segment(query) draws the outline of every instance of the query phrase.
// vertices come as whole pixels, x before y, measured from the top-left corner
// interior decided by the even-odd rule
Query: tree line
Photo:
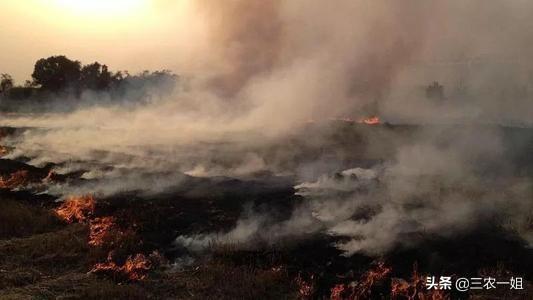
[[[90,64],[84,65],[79,61],[70,59],[63,55],[58,55],[40,59],[35,64],[31,79],[26,81],[23,86],[16,86],[12,77],[8,74],[0,74],[0,91],[4,96],[4,98],[27,98],[40,93],[52,94],[67,93],[80,96],[83,91],[117,91],[124,90],[133,86],[137,87],[152,84],[163,82],[170,84],[176,83],[177,76],[170,71],[166,70],[152,72],[146,71],[131,76],[128,71],[121,71],[113,72],[108,69],[107,65],[96,62]]]

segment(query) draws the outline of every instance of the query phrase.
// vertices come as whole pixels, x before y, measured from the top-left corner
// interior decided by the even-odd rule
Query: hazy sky
[[[40,58],[62,54],[85,63],[90,63],[96,61],[107,64],[112,70],[127,70],[135,72],[147,69],[179,69],[180,61],[191,60],[190,54],[194,52],[187,40],[192,37],[192,26],[187,26],[195,21],[189,18],[190,5],[189,0],[23,0],[1,0],[0,18],[1,22],[0,31],[0,73],[10,73],[19,84],[30,78],[35,61]]]

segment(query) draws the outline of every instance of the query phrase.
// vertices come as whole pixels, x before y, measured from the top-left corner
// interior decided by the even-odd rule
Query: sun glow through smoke
[[[148,0],[89,0],[91,1],[83,0],[55,0],[57,6],[62,9],[66,10],[71,13],[78,15],[94,17],[104,17],[131,16],[140,14],[146,7]]]

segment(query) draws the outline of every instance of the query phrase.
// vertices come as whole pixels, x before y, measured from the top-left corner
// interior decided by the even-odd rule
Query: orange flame
[[[296,278],[295,280],[296,286],[297,284],[299,294],[301,298],[307,299],[311,297],[315,292],[315,286],[313,280],[315,275],[311,275],[310,281],[303,279],[300,273]]]
[[[11,174],[8,179],[1,177],[0,178],[0,188],[9,189],[13,189],[26,184],[28,183],[28,171],[26,170],[20,170]]]
[[[129,256],[123,266],[119,266],[109,258],[107,262],[101,263],[96,264],[90,272],[98,274],[98,273],[111,274],[115,277],[124,277],[130,280],[135,281],[139,281],[144,279],[152,267],[152,263],[145,255],[141,254],[137,254],[134,256]]]
[[[336,284],[331,290],[330,299],[333,300],[343,300],[345,297],[345,295],[349,289],[345,284]]]
[[[389,275],[392,270],[392,268],[385,266],[385,262],[379,261],[375,268],[371,269],[364,274],[361,279],[357,287],[356,296],[357,299],[366,297],[370,296],[372,287],[374,286],[374,284],[385,279]]]
[[[96,206],[95,198],[91,195],[84,195],[86,196],[72,197],[68,198],[56,211],[57,215],[68,223],[79,222],[86,222],[89,226],[89,230],[88,245],[95,247],[113,246],[114,242],[119,241],[131,232],[124,232],[119,229],[116,223],[115,217],[110,216],[95,218],[94,213]],[[118,265],[113,258],[113,251],[108,253],[107,261],[95,264],[90,272],[93,273],[110,275],[121,280],[125,279],[133,281],[143,280],[146,276],[148,272],[154,265],[154,263],[160,262],[164,259],[157,253],[152,255],[148,258],[142,254],[130,255],[122,265]]]
[[[373,117],[368,117],[360,120],[360,121],[357,122],[361,124],[372,125],[376,125],[381,124],[380,118],[376,116],[371,116]]]
[[[129,256],[123,267],[123,272],[127,274],[130,280],[141,280],[145,278],[147,273],[151,268],[151,262],[142,254],[138,254],[133,257]]]
[[[90,221],[89,232],[89,240],[88,244],[92,246],[98,247],[104,245],[110,234],[110,230],[115,227],[115,221],[113,217],[104,217],[100,218],[96,218]]]
[[[7,147],[0,145],[0,156],[3,156],[9,153],[10,151]]]
[[[388,277],[392,270],[392,268],[385,266],[385,262],[379,261],[374,268],[371,269],[362,275],[359,282],[353,282],[349,284],[338,284],[333,287],[330,291],[330,299],[334,300],[351,299],[367,299],[372,298],[372,289],[375,285],[377,283],[382,281]]]
[[[75,197],[71,197],[61,204],[61,206],[55,211],[60,218],[69,223],[78,222],[85,222],[93,213],[95,209],[95,201],[92,195],[84,195],[86,196]]]
[[[417,299],[438,300],[444,300],[450,298],[441,290],[427,290],[425,283],[425,277],[418,274],[416,264],[410,282],[403,279],[397,278],[393,278],[391,284],[391,299],[406,299],[413,300]]]
[[[45,178],[42,179],[43,182],[47,183],[57,181],[57,174],[51,170],[50,170]]]

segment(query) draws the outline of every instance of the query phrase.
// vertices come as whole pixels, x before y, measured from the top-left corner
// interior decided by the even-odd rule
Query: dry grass
[[[215,256],[195,267],[180,271],[165,270],[161,269],[153,271],[146,280],[135,283],[118,283],[109,278],[87,273],[89,269],[101,253],[87,244],[88,230],[87,225],[81,224],[64,225],[57,230],[21,238],[12,238],[8,240],[0,240],[0,299],[159,299],[163,298],[182,299],[290,299],[297,298],[289,276],[284,269],[268,267],[268,263],[260,266],[235,261],[232,257],[238,256],[237,250],[231,247],[218,249]],[[14,206],[18,216],[24,215],[22,208]],[[119,251],[131,248],[127,245],[117,244]],[[30,213],[28,218],[39,217]],[[45,214],[44,210],[39,212]]]
[[[27,278],[22,279],[22,284],[17,284],[0,290],[0,299],[142,299],[282,299],[296,299],[297,295],[286,272],[278,269],[257,269],[251,266],[238,266],[212,261],[201,266],[178,272],[169,272],[157,271],[142,282],[118,284],[109,279],[78,272],[74,272],[54,277],[40,277],[35,280]],[[16,272],[20,277],[21,272]]]
[[[88,251],[84,237],[86,230],[85,226],[73,225],[59,231],[35,235],[27,238],[17,238],[9,240],[0,241],[0,289],[30,285],[45,279],[78,270],[84,270]]]
[[[108,279],[86,274],[89,267],[90,249],[87,244],[87,226],[80,224],[73,224],[57,231],[34,235],[26,238],[17,238],[0,241],[0,299],[137,299],[144,299],[148,296],[141,287],[130,285],[119,285]]]
[[[110,280],[100,279],[84,273],[72,273],[63,276],[42,281],[36,284],[23,287],[14,288],[3,290],[0,299],[146,299],[149,295],[141,288],[134,285],[118,285]]]
[[[42,233],[54,230],[59,228],[61,224],[52,212],[43,208],[21,203],[13,200],[5,199],[0,199],[0,239],[6,239],[16,237],[22,237],[30,235]]]
[[[284,269],[270,268],[257,268],[250,266],[235,265],[224,262],[215,261],[211,261],[190,269],[178,272],[155,274],[145,282],[147,288],[151,290],[155,289],[167,297],[179,299],[298,299],[296,289],[288,274]]]

